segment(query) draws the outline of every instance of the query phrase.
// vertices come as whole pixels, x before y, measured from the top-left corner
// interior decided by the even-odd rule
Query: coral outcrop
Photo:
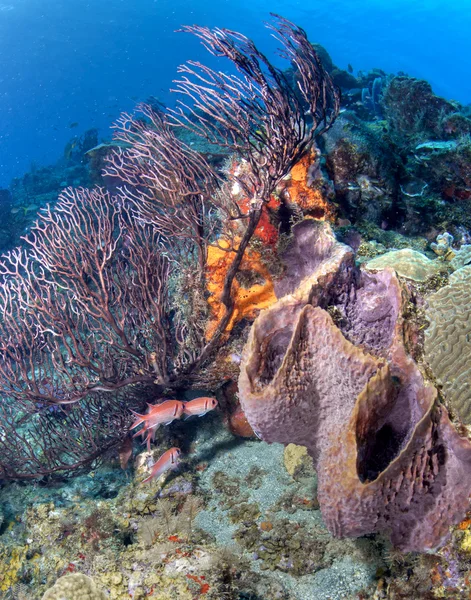
[[[393,271],[388,269],[372,274],[358,271],[353,265],[348,247],[333,242],[331,249],[343,258],[334,262],[326,255],[317,262],[310,256],[313,272],[301,279],[297,291],[282,296],[275,305],[260,314],[254,323],[243,355],[239,385],[241,404],[252,427],[266,441],[307,446],[318,472],[318,498],[324,519],[331,532],[338,537],[355,536],[384,531],[401,550],[425,551],[440,546],[447,537],[450,525],[459,521],[465,513],[471,488],[471,444],[455,432],[444,407],[436,405],[436,389],[425,383],[417,366],[405,351],[402,338],[402,313],[404,293]],[[319,247],[319,240],[328,238],[328,226],[305,222],[294,228],[294,248],[299,238],[311,238],[311,248]]]
[[[394,269],[398,275],[416,282],[424,282],[437,273],[442,265],[438,260],[431,260],[422,253],[406,247],[406,249],[394,250],[374,258],[366,263],[366,268],[370,270],[378,270],[390,267]]]
[[[440,139],[445,133],[445,124],[452,114],[456,112],[456,107],[450,102],[434,94],[428,82],[404,76],[397,76],[391,80],[382,97],[382,106],[389,123],[391,135],[401,144],[417,143],[426,139]]]
[[[398,160],[390,141],[385,137],[384,132],[378,123],[368,123],[359,118],[352,112],[346,112],[341,115],[331,129],[325,136],[325,152],[326,170],[332,180],[335,190],[335,202],[339,204],[342,216],[354,221],[366,221],[376,223],[379,227],[384,219],[389,221],[399,165]]]
[[[57,580],[53,587],[48,590],[43,596],[43,600],[105,600],[106,597],[104,593],[98,590],[93,580],[84,574],[76,573],[64,575]]]
[[[425,351],[426,359],[441,386],[450,405],[464,423],[471,425],[471,354],[470,349],[471,329],[471,308],[469,302],[471,294],[471,266],[465,266],[451,275],[448,284],[435,293],[428,297],[426,316],[430,324],[425,333]]]

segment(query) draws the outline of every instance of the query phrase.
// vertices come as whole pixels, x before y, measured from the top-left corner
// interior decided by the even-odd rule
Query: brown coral
[[[311,277],[303,279],[303,300],[295,294],[285,296],[258,317],[253,325],[244,354],[239,382],[241,404],[251,425],[266,441],[305,445],[314,460],[319,480],[318,496],[324,519],[332,533],[340,537],[357,536],[380,531],[389,534],[394,544],[404,550],[427,550],[440,545],[448,535],[449,526],[459,521],[466,509],[471,488],[471,445],[454,430],[443,407],[435,404],[436,390],[425,383],[415,363],[405,353],[402,338],[402,290],[393,272],[387,269],[374,275],[358,272],[345,258],[336,271],[326,274],[327,258],[319,262]],[[306,302],[307,282],[313,282]]]

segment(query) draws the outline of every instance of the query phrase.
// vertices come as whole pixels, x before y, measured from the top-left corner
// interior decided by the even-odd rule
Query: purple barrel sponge
[[[239,385],[241,404],[251,425],[265,441],[306,445],[318,472],[318,497],[323,517],[330,531],[337,537],[355,537],[376,532],[388,534],[393,544],[404,551],[430,551],[443,544],[449,533],[449,528],[465,515],[471,491],[471,444],[456,432],[444,407],[438,403],[436,389],[424,381],[421,372],[404,348],[402,310],[405,294],[394,272],[388,269],[373,274],[361,272],[353,265],[351,252],[333,240],[327,225],[313,222],[295,227],[291,258],[300,232],[304,246],[311,234],[311,248],[324,247],[328,237],[332,242],[332,253],[313,261],[313,271],[300,280],[297,290],[281,297],[275,305],[260,314],[253,325],[243,356]]]

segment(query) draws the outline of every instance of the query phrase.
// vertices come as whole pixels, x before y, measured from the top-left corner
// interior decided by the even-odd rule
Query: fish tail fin
[[[263,441],[263,438],[261,433],[257,430],[253,429],[253,431],[257,438]]]
[[[131,410],[132,414],[137,418],[130,427],[130,430],[133,429],[142,423],[146,421],[147,417],[147,415],[142,415],[138,413]]]
[[[161,466],[159,468],[155,469],[155,465],[154,465],[148,477],[141,482],[145,483],[150,481],[155,478],[159,478],[167,469],[165,467]]]

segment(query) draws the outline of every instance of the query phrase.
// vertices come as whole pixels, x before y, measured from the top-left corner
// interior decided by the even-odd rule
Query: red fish
[[[153,478],[158,477],[169,470],[173,470],[177,469],[178,465],[178,460],[180,456],[181,452],[179,448],[173,447],[165,452],[155,463],[153,466],[150,474],[142,483],[150,482]]]
[[[217,400],[212,397],[201,397],[184,403],[184,412],[185,418],[196,415],[200,417],[204,415],[208,412],[214,409],[218,404]]]
[[[136,435],[145,435],[147,432],[147,447],[150,451],[150,441],[154,438],[155,432],[161,424],[167,425],[176,419],[178,419],[182,416],[184,408],[184,403],[177,400],[167,400],[159,404],[155,405],[148,404],[149,409],[147,414],[144,415],[131,411],[137,418],[135,422],[131,425],[130,429],[133,429],[143,423],[143,427]]]
[[[184,403],[177,400],[167,400],[159,404],[154,405],[148,404],[148,412],[144,415],[131,411],[138,419],[131,425],[130,429],[132,429],[143,423],[146,428],[155,428],[162,424],[170,424],[174,419],[178,419],[182,415],[184,407]]]

